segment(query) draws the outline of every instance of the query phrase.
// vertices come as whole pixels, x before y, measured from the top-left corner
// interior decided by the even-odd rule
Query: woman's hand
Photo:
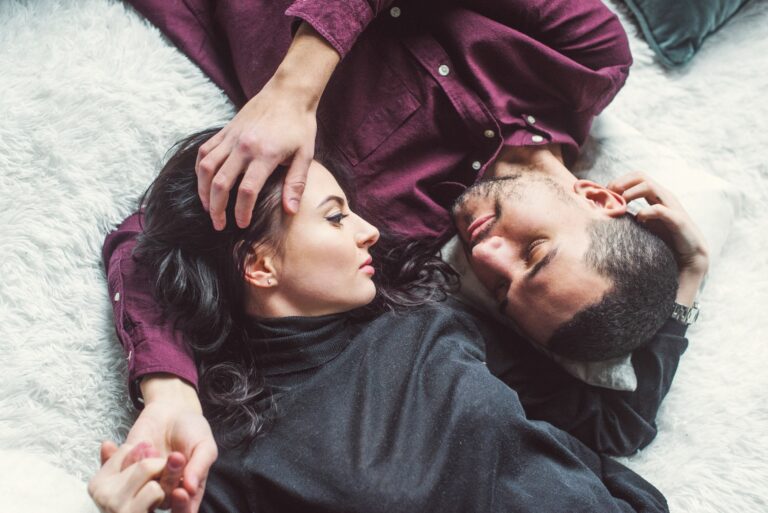
[[[224,128],[200,147],[195,167],[198,180],[198,192],[203,205],[209,212],[215,229],[222,230],[226,224],[226,210],[230,191],[240,175],[244,175],[239,187],[235,208],[235,220],[240,228],[248,227],[257,197],[264,183],[279,164],[289,166],[283,190],[283,204],[287,212],[296,213],[305,186],[308,169],[314,154],[316,131],[316,110],[321,96],[340,58],[336,50],[305,21],[300,26],[286,55],[275,74],[259,93],[252,98]]]
[[[106,442],[101,446],[103,464],[101,468],[88,484],[88,492],[101,511],[107,513],[143,513],[151,511],[163,502],[165,494],[157,479],[166,466],[166,458],[156,457],[147,457],[148,444],[141,445],[125,444],[118,449],[112,442]],[[124,468],[124,462],[130,459],[136,461]]]
[[[627,202],[640,198],[645,199],[650,204],[637,212],[636,219],[667,242],[674,251],[679,267],[679,284],[677,302],[687,306],[692,305],[701,284],[708,270],[709,262],[709,253],[703,235],[673,193],[641,172],[633,172],[618,178],[607,185],[609,189],[622,195]]]
[[[134,446],[146,442],[153,453],[145,453],[137,456],[154,456],[169,457],[169,464],[159,480],[166,497],[161,507],[173,507],[174,511],[184,511],[197,512],[203,497],[208,472],[218,455],[217,447],[207,420],[204,416],[194,387],[177,377],[165,374],[154,374],[143,377],[141,388],[145,406],[128,434],[126,442]],[[184,458],[180,467],[172,468],[172,458],[176,452]],[[123,462],[123,468],[136,461],[133,454]]]

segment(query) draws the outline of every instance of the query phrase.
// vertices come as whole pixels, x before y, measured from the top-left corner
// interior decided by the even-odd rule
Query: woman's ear
[[[623,196],[603,186],[589,180],[579,179],[574,184],[574,192],[578,195],[586,199],[594,208],[598,208],[604,213],[611,217],[619,217],[627,212],[627,202]]]
[[[260,255],[254,252],[250,254],[247,260],[244,271],[246,281],[250,284],[256,287],[266,289],[274,287],[278,284],[276,268],[273,257],[269,255]]]

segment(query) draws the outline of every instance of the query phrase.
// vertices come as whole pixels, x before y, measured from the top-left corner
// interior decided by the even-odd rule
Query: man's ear
[[[627,212],[627,202],[623,196],[597,183],[588,180],[580,179],[574,183],[574,192],[578,195],[586,199],[594,208],[598,208],[610,217],[619,217]]]
[[[262,255],[256,252],[250,253],[245,265],[244,273],[246,281],[253,286],[264,289],[268,289],[274,287],[278,284],[276,266],[272,255]]]

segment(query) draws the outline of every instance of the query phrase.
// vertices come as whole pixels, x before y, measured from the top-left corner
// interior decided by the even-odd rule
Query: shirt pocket
[[[324,96],[325,103],[318,112],[318,119],[326,137],[339,149],[353,166],[365,160],[403,125],[420,107],[421,103],[405,84],[398,74],[386,63],[373,59],[369,55],[366,63],[359,59],[348,63],[326,93],[331,93]]]

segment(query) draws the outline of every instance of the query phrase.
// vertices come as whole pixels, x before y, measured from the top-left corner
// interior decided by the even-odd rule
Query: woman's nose
[[[359,217],[360,225],[357,238],[359,246],[367,248],[373,246],[378,240],[380,236],[380,233],[378,229],[363,219]]]

